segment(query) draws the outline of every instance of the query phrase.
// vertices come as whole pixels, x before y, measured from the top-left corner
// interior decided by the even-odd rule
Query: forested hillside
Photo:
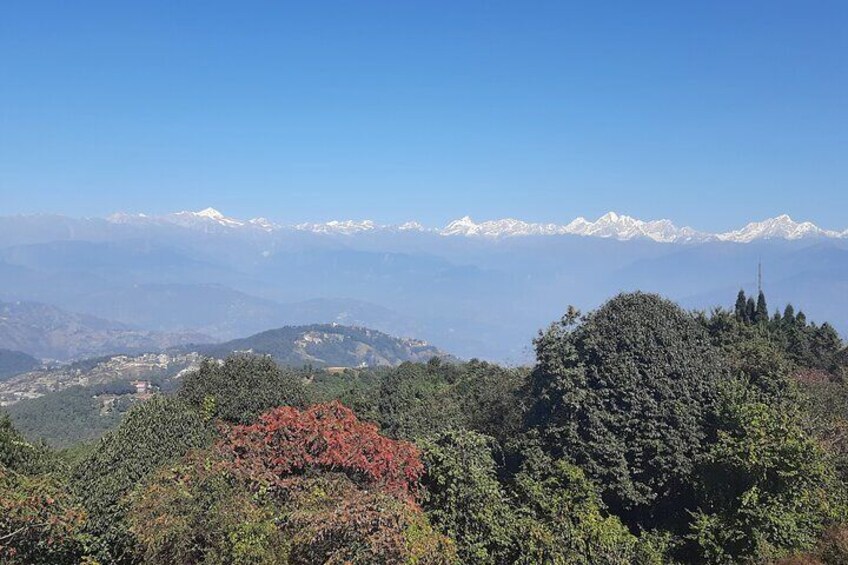
[[[39,366],[34,370],[0,380],[0,406],[5,406],[17,429],[27,436],[42,439],[52,447],[66,448],[82,440],[93,440],[118,423],[125,412],[137,402],[147,397],[147,390],[168,393],[180,386],[182,374],[198,367],[203,356],[222,359],[233,353],[242,352],[271,356],[278,364],[291,368],[309,368],[301,373],[302,379],[311,380],[314,371],[327,367],[334,371],[350,368],[394,366],[406,361],[425,361],[435,357],[447,360],[452,358],[437,348],[418,340],[398,338],[365,328],[315,324],[310,326],[284,327],[226,343],[190,346],[161,353],[109,356],[50,366]],[[142,385],[145,390],[140,394],[132,382]]]
[[[386,366],[396,365],[405,361],[425,361],[433,357],[447,357],[446,353],[420,340],[398,338],[367,328],[344,326],[337,324],[313,324],[302,326],[288,326],[263,332],[249,337],[207,346],[187,346],[186,350],[196,350],[205,355],[222,358],[233,352],[248,352],[270,356],[281,364],[291,366],[310,365],[327,367]]]
[[[628,292],[585,314],[571,308],[534,340],[535,364],[513,369],[480,361],[456,362],[448,359],[330,372],[317,367],[283,368],[270,357],[243,353],[203,363],[172,391],[133,405],[117,426],[97,441],[58,454],[19,434],[6,419],[0,422],[0,563],[308,564],[626,564],[703,563],[842,564],[848,560],[848,351],[829,324],[813,324],[791,306],[770,307],[765,296],[738,295],[735,308],[692,313],[657,295]]]

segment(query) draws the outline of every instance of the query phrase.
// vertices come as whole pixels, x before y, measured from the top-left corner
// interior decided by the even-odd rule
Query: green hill
[[[233,352],[248,352],[269,355],[281,364],[292,366],[312,365],[318,367],[396,366],[405,361],[426,361],[433,357],[446,358],[451,357],[437,348],[420,340],[394,337],[371,329],[330,324],[315,324],[302,326],[289,326],[263,332],[252,336],[223,343],[196,347],[196,351],[205,355],[222,358]]]

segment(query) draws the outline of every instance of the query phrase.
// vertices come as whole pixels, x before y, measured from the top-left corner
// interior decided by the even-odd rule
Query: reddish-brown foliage
[[[799,554],[777,560],[773,562],[773,565],[825,565],[822,561],[815,556],[808,554]]]
[[[255,479],[276,483],[289,477],[319,471],[341,472],[359,483],[378,485],[386,490],[401,493],[412,493],[423,470],[418,449],[411,443],[393,440],[380,435],[375,425],[359,421],[351,410],[336,402],[326,404],[317,404],[303,410],[291,407],[279,407],[263,414],[256,424],[233,427],[220,446],[222,454],[233,463],[235,467]]]
[[[837,525],[829,528],[824,532],[816,547],[814,552],[794,555],[775,561],[773,565],[810,565],[839,564],[848,563],[848,525]]]
[[[344,475],[326,474],[315,478],[299,477],[292,479],[292,510],[286,520],[291,546],[290,559],[292,563],[333,565],[365,563],[380,563],[390,565],[412,563],[423,565],[446,565],[456,562],[455,548],[451,541],[434,530],[418,505],[409,500],[401,500],[383,492],[358,488]]]
[[[25,476],[0,465],[0,563],[61,563],[73,561],[81,551],[80,535],[84,525],[85,515],[82,509],[76,505],[63,485],[46,476]]]
[[[833,380],[833,376],[828,372],[818,369],[806,369],[795,374],[796,379],[803,384],[810,385],[822,384],[827,383]]]
[[[827,563],[844,563],[848,562],[848,525],[842,525],[834,526],[825,531],[818,545],[818,552],[822,558]]]

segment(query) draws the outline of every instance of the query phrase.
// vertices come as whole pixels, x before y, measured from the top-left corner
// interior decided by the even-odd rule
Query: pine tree
[[[756,303],[753,297],[748,297],[746,304],[746,308],[745,321],[748,323],[753,323],[756,319],[756,313],[757,309],[756,307]]]
[[[794,308],[791,303],[786,305],[783,316],[783,321],[788,324],[791,324],[795,322],[795,313]]]
[[[740,290],[737,296],[735,307],[735,316],[737,321],[741,322],[745,321],[746,313],[746,296],[744,290],[740,289]]]
[[[768,322],[769,317],[767,305],[766,300],[764,293],[760,290],[758,297],[756,306],[755,321],[758,323],[764,323]]]

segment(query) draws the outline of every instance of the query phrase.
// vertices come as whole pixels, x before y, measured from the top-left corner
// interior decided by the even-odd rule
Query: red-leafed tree
[[[415,498],[415,485],[424,470],[416,446],[379,435],[376,426],[359,421],[350,410],[338,403],[315,405],[305,410],[283,407],[264,413],[256,424],[236,426],[229,429],[214,449],[190,454],[179,465],[160,471],[132,495],[129,522],[145,564],[238,563],[309,565],[327,564],[450,565],[457,562],[453,541],[434,530]]]
[[[336,402],[326,404],[317,404],[303,410],[291,407],[279,407],[263,414],[254,425],[234,426],[220,445],[221,453],[238,469],[257,479],[274,484],[291,477],[321,471],[341,472],[360,485],[375,485],[386,491],[404,494],[414,494],[415,486],[423,471],[418,449],[411,443],[389,439],[381,435],[375,425],[359,421],[351,410]]]

